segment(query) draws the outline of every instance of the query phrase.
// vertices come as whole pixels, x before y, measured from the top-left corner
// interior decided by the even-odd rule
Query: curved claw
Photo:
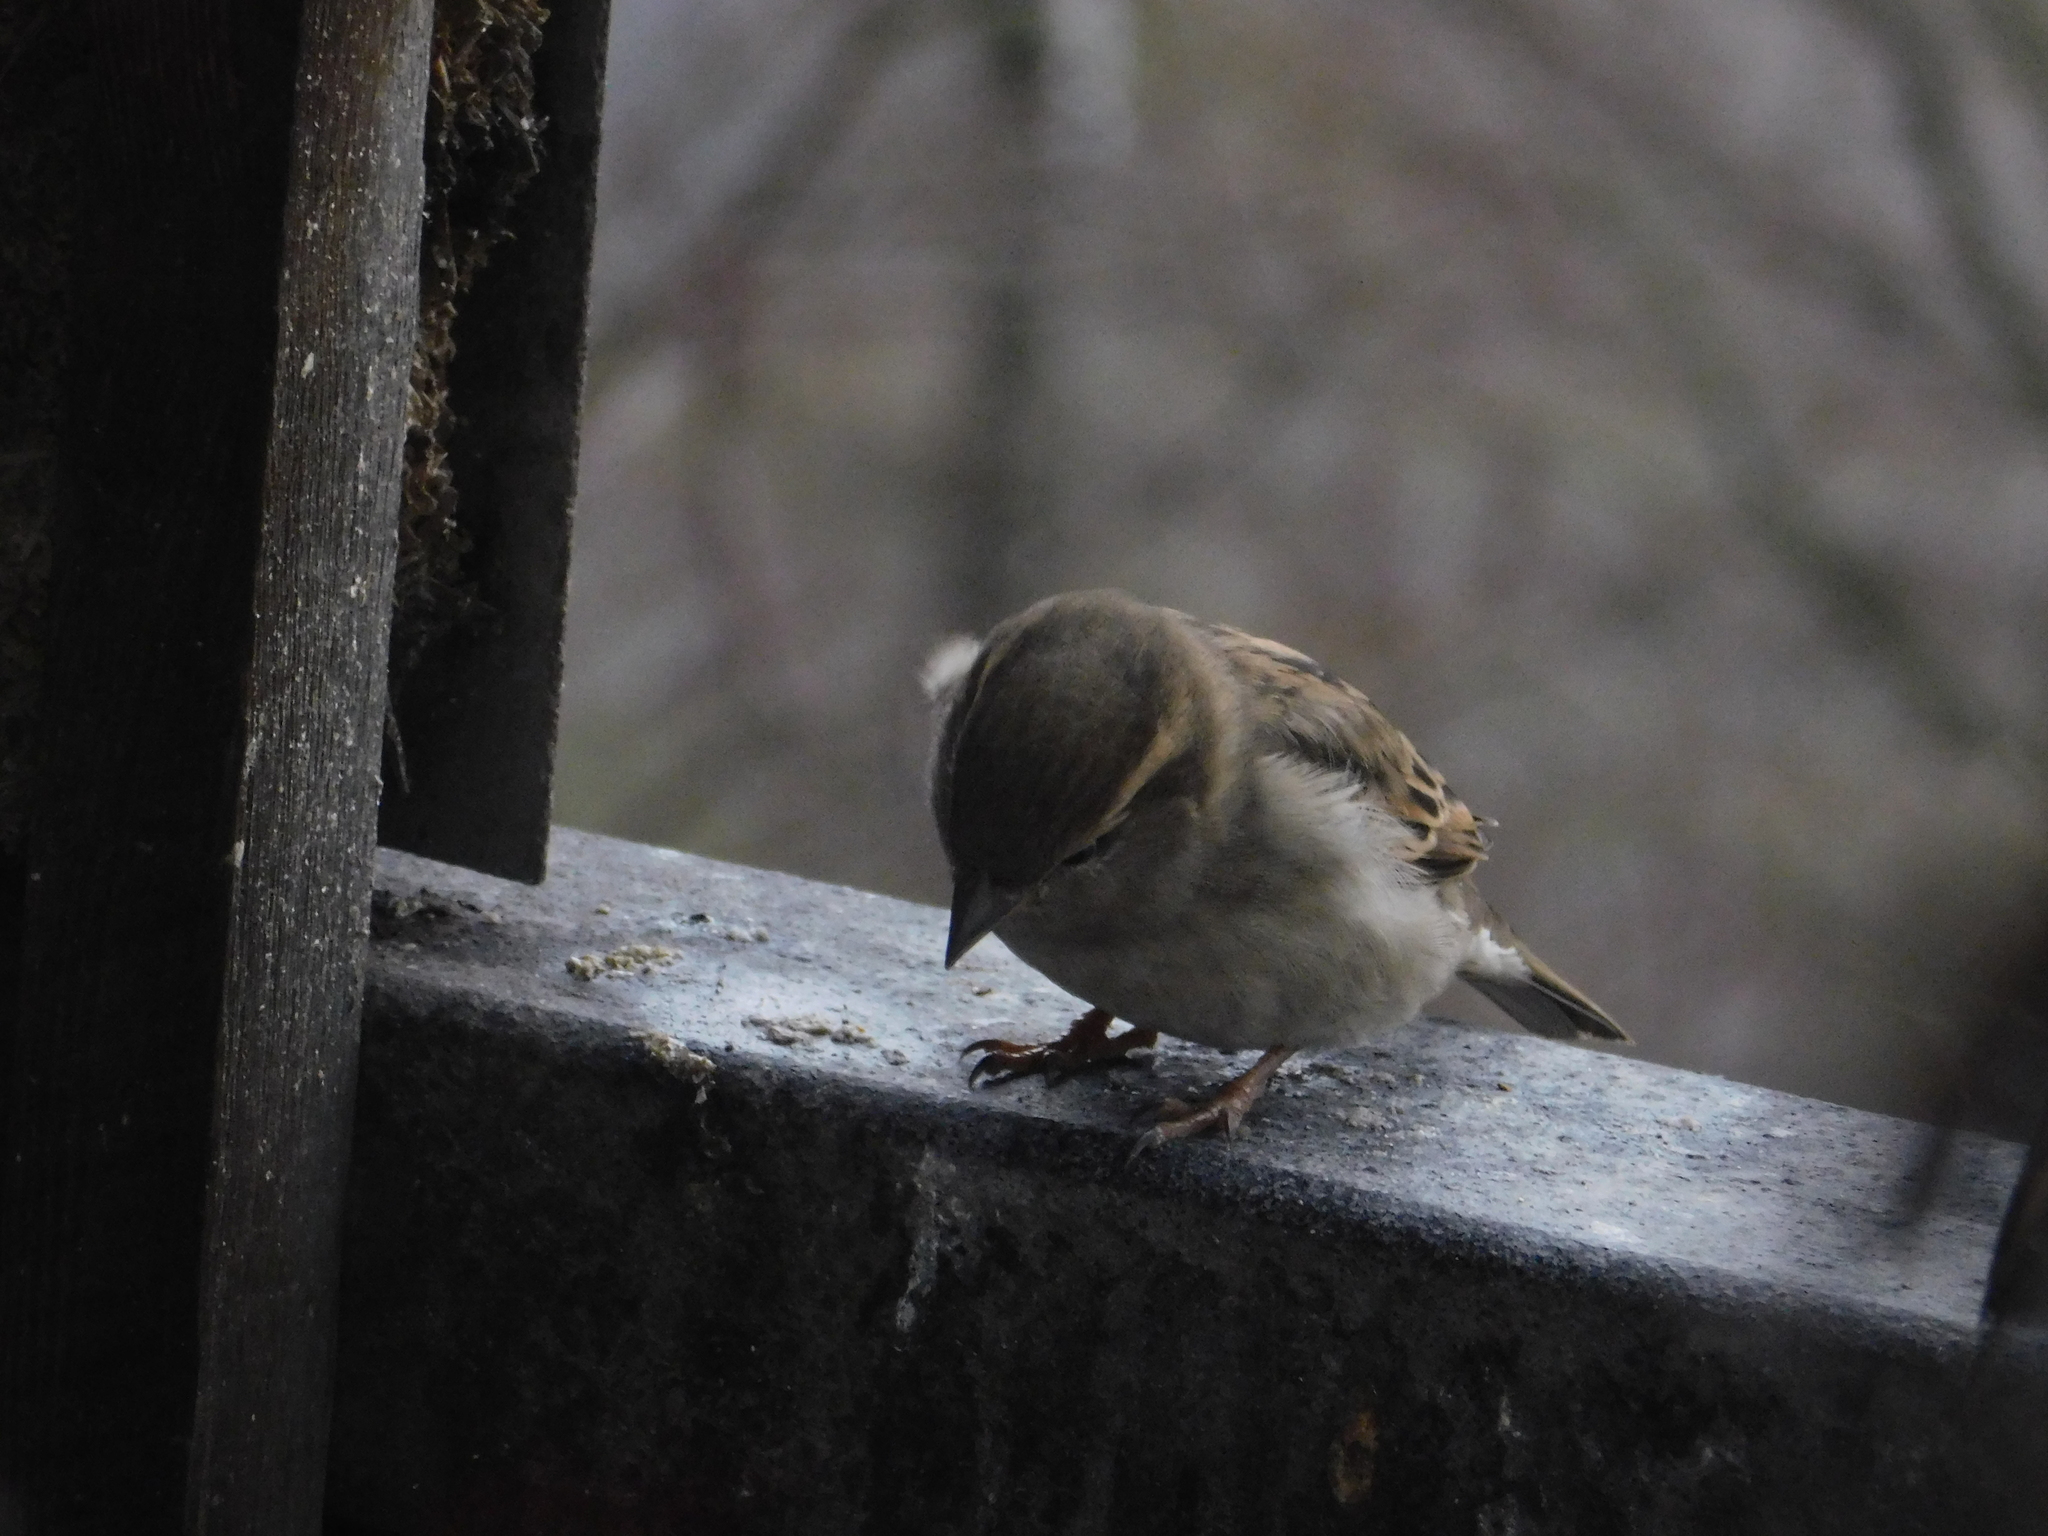
[[[1044,1070],[1044,1059],[1049,1055],[1050,1047],[1020,1045],[992,1037],[974,1042],[961,1051],[962,1060],[977,1051],[986,1052],[969,1072],[969,1087],[976,1087],[986,1073],[996,1084]]]
[[[1154,1126],[1135,1138],[1123,1162],[1123,1167],[1127,1170],[1136,1164],[1143,1155],[1164,1145],[1166,1139],[1160,1132],[1158,1126]]]
[[[1175,1097],[1166,1097],[1148,1101],[1133,1110],[1127,1118],[1130,1125],[1148,1121],[1155,1127],[1162,1121],[1186,1114],[1190,1107],[1185,1101]]]
[[[1234,1133],[1242,1117],[1242,1111],[1220,1097],[1192,1106],[1174,1097],[1164,1100],[1150,1111],[1159,1118],[1136,1138],[1125,1161],[1127,1167],[1145,1153],[1163,1146],[1169,1141],[1220,1131],[1228,1143],[1234,1144]]]
[[[1053,1086],[1080,1071],[1127,1061],[1130,1051],[1152,1047],[1157,1041],[1156,1032],[1132,1028],[1113,1038],[1107,1034],[1113,1017],[1105,1010],[1094,1009],[1076,1020],[1061,1040],[1039,1045],[1023,1045],[999,1039],[981,1039],[962,1049],[962,1059],[978,1051],[986,1052],[969,1072],[969,1087],[975,1087],[986,1077],[994,1085],[1033,1075],[1044,1075]]]
[[[1234,1079],[1209,1099],[1193,1106],[1176,1099],[1166,1099],[1153,1112],[1159,1117],[1154,1125],[1137,1139],[1126,1161],[1126,1166],[1139,1155],[1173,1140],[1221,1130],[1227,1140],[1234,1142],[1235,1131],[1271,1077],[1293,1052],[1291,1048],[1277,1048],[1267,1051],[1251,1069]]]

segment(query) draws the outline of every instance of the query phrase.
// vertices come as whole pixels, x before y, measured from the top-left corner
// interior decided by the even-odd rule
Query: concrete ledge
[[[939,968],[945,915],[902,902],[563,831],[547,886],[532,890],[400,855],[383,856],[348,1233],[329,1530],[347,1533],[698,1532],[1844,1532],[2033,1530],[2048,1446],[2009,1426],[2048,1423],[2034,1371],[2004,1383],[2033,1406],[1989,1421],[1983,1380],[1965,1381],[1979,1290],[2018,1148],[1968,1138],[1921,1219],[1907,1220],[1922,1131],[1906,1123],[1540,1040],[1423,1023],[1282,1080],[1235,1145],[1182,1144],[1126,1168],[1133,1109],[1222,1079],[1228,1059],[1170,1045],[1147,1072],[969,1093],[957,1055],[978,1034],[1052,1035],[1078,1006],[990,944],[950,975]]]

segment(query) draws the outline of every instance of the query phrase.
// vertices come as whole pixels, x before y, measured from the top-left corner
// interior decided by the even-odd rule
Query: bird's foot
[[[997,1039],[976,1040],[961,1053],[986,1052],[970,1071],[970,1088],[986,1076],[990,1083],[1001,1083],[1032,1075],[1044,1075],[1054,1084],[1077,1072],[1125,1062],[1132,1051],[1156,1046],[1157,1031],[1132,1028],[1112,1037],[1108,1032],[1114,1016],[1098,1007],[1076,1019],[1062,1039],[1042,1045],[1024,1045]]]
[[[1177,1099],[1168,1099],[1158,1108],[1159,1120],[1138,1138],[1130,1154],[1133,1159],[1172,1140],[1220,1131],[1227,1137],[1233,1137],[1236,1129],[1278,1068],[1294,1053],[1294,1048],[1286,1047],[1266,1051],[1254,1066],[1234,1079],[1207,1100],[1192,1105]]]

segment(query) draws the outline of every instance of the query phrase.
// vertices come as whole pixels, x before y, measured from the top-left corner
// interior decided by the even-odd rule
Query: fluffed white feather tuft
[[[1476,927],[1473,933],[1470,947],[1462,962],[1462,968],[1487,979],[1515,982],[1529,982],[1532,978],[1531,968],[1517,949],[1499,943],[1485,927]]]
[[[1361,974],[1345,979],[1351,1003],[1343,1032],[1316,1044],[1352,1041],[1371,1031],[1402,1025],[1446,985],[1469,942],[1466,919],[1446,907],[1436,886],[1399,855],[1408,833],[1393,817],[1359,796],[1356,783],[1344,775],[1275,755],[1260,759],[1271,831],[1284,844],[1318,848],[1342,871],[1335,898],[1298,912],[1290,919],[1317,950],[1372,957]]]
[[[920,670],[919,679],[927,698],[936,703],[945,701],[957,689],[972,665],[980,649],[980,642],[972,636],[955,635],[942,640],[930,653]]]

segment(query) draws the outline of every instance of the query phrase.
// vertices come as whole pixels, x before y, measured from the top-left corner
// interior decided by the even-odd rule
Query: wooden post
[[[381,840],[387,845],[531,883],[545,876],[585,351],[587,300],[610,0],[551,0],[542,45],[534,56],[534,109],[546,123],[538,172],[509,211],[509,240],[495,251],[458,309],[450,394],[459,421],[450,451],[463,526],[476,541],[472,565],[488,618],[462,627],[428,650],[394,702],[407,768],[405,785],[389,784],[381,812]]]
[[[319,1531],[330,1399],[340,1208],[346,1180],[373,861],[405,409],[417,307],[417,247],[423,180],[420,152],[432,7],[424,0],[309,0],[303,15],[271,416],[254,592],[254,631],[231,863],[236,871],[229,919],[200,1277],[197,1396],[187,1492],[187,1530],[253,1535]]]
[[[27,1532],[308,1532],[319,1529],[340,1198],[346,1171],[407,367],[413,328],[429,7],[423,0],[307,0],[301,9],[239,0],[104,0],[62,17],[90,101],[81,153],[86,219],[74,265],[72,357],[38,785],[32,807],[0,1250],[0,1490]]]

